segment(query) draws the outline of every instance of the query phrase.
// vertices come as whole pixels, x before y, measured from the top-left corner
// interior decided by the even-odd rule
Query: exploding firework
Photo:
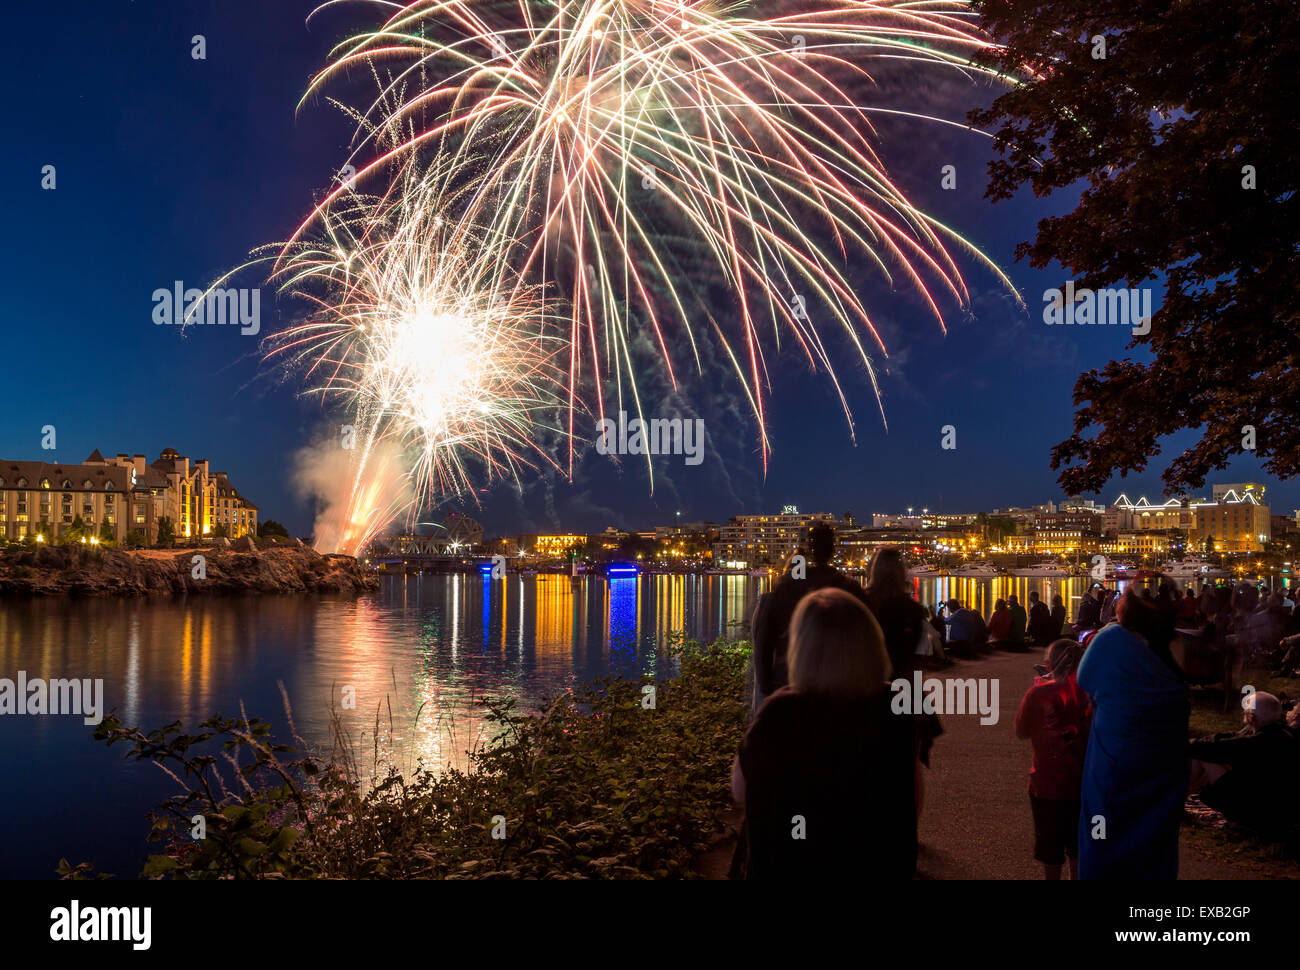
[[[517,478],[521,470],[552,461],[537,439],[550,430],[562,406],[563,346],[540,291],[511,277],[491,233],[467,220],[454,194],[443,191],[445,171],[408,169],[383,197],[345,191],[317,210],[289,243],[265,247],[248,263],[271,262],[270,281],[284,297],[307,302],[300,322],[268,338],[267,358],[302,376],[308,393],[319,395],[351,420],[328,446],[311,449],[301,474],[325,507],[317,523],[317,546],[353,553],[398,518],[408,518],[494,478]]]
[[[880,395],[867,347],[885,348],[848,272],[860,262],[911,285],[942,326],[941,299],[969,302],[953,250],[972,253],[1010,287],[1004,276],[962,238],[912,205],[889,176],[874,146],[873,112],[907,113],[871,102],[871,65],[890,58],[975,73],[970,55],[991,45],[972,25],[969,3],[938,0],[814,0],[792,13],[760,14],[760,5],[693,0],[572,0],[497,2],[422,0],[387,5],[395,11],[382,27],[347,40],[309,87],[308,96],[364,65],[380,86],[374,102],[356,108],[361,121],[356,155],[363,180],[411,153],[435,146],[473,187],[469,208],[502,244],[500,255],[521,276],[565,295],[569,432],[585,378],[603,415],[606,378],[641,411],[633,337],[650,333],[674,386],[680,356],[700,364],[698,329],[706,324],[720,339],[757,419],[766,462],[765,342],[790,333],[810,362],[829,372],[852,428],[852,417],[817,319],[846,334]],[[710,292],[722,287],[734,305],[722,320],[710,313]],[[397,144],[373,145],[371,132],[407,128]]]

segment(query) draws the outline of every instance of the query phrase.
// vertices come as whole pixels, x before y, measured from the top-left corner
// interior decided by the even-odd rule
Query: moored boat
[[[1053,562],[1041,562],[1024,567],[1012,569],[1011,574],[1017,577],[1040,577],[1044,578],[1057,577],[1067,577],[1071,572],[1065,567]]]
[[[1172,578],[1183,579],[1193,579],[1226,578],[1232,575],[1230,571],[1214,564],[1202,557],[1189,557],[1184,559],[1168,563],[1162,568],[1161,573]]]
[[[967,562],[951,571],[950,576],[964,578],[992,578],[1005,574],[1005,571],[991,563],[985,562]]]
[[[930,578],[945,575],[946,571],[940,568],[926,564],[921,564],[908,568],[907,573],[910,578]]]

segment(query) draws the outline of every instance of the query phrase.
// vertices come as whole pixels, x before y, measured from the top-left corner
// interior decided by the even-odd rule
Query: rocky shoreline
[[[357,593],[378,590],[379,578],[362,568],[355,558],[343,555],[322,555],[296,540],[259,546],[245,539],[232,544],[224,543],[212,547],[171,550],[130,551],[72,546],[42,546],[30,549],[8,549],[0,557],[0,596],[74,596],[97,597],[227,593]]]

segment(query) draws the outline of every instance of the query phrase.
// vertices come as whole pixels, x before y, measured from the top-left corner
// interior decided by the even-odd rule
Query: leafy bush
[[[669,648],[681,665],[676,678],[603,681],[575,694],[565,694],[532,713],[519,712],[514,700],[484,701],[494,740],[472,755],[468,769],[435,773],[419,767],[407,777],[391,766],[380,777],[364,780],[347,754],[327,759],[273,741],[265,721],[212,717],[191,736],[177,722],[145,735],[108,715],[95,732],[98,739],[130,744],[129,758],[154,761],[170,773],[185,790],[152,813],[154,838],[162,845],[141,874],[146,877],[203,878],[640,878],[691,877],[691,861],[718,829],[719,811],[729,803],[729,766],[747,721],[743,692],[749,645],[719,640],[708,646],[678,641]],[[64,862],[58,871],[67,879],[87,876],[90,866]],[[206,838],[197,841],[190,836],[197,814],[206,820]],[[347,750],[336,720],[336,752]],[[655,685],[653,710],[642,687]]]

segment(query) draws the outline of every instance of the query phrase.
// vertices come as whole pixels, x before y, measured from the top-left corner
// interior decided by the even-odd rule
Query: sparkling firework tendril
[[[940,298],[968,304],[969,295],[950,246],[970,253],[1014,292],[1005,276],[960,235],[913,206],[889,176],[873,145],[872,113],[911,114],[854,99],[873,83],[867,67],[891,58],[986,75],[969,57],[991,45],[971,23],[970,3],[947,0],[811,0],[792,13],[761,14],[769,5],[699,0],[424,0],[384,4],[394,12],[382,27],[347,40],[310,86],[304,100],[363,64],[380,82],[377,100],[362,108],[356,159],[375,156],[357,176],[364,179],[408,154],[436,145],[474,187],[470,209],[498,240],[518,240],[516,251],[501,250],[522,278],[556,287],[567,296],[569,434],[584,377],[589,376],[599,413],[605,414],[603,378],[614,377],[622,405],[625,381],[635,410],[642,411],[633,351],[636,333],[650,333],[675,388],[674,349],[685,346],[700,369],[699,325],[707,320],[736,371],[757,421],[766,465],[764,333],[769,325],[777,347],[784,328],[811,362],[829,372],[852,430],[852,415],[815,317],[824,315],[846,334],[880,395],[867,344],[886,349],[847,271],[859,260],[909,284],[943,327]],[[709,311],[708,289],[720,281],[733,296],[731,319],[719,320]],[[408,127],[410,135],[395,145],[375,145],[368,131]]]
[[[268,338],[268,356],[303,374],[309,392],[340,403],[355,422],[347,473],[351,483],[340,521],[328,524],[325,545],[353,553],[400,516],[407,519],[495,477],[518,480],[520,470],[553,461],[537,437],[550,430],[563,404],[559,358],[564,351],[539,289],[510,279],[492,234],[462,217],[440,167],[421,170],[411,166],[384,197],[345,192],[317,210],[291,243],[262,247],[248,264],[272,262],[270,281],[283,296],[305,300],[310,308],[303,321]],[[394,488],[397,478],[408,478],[409,489]]]

